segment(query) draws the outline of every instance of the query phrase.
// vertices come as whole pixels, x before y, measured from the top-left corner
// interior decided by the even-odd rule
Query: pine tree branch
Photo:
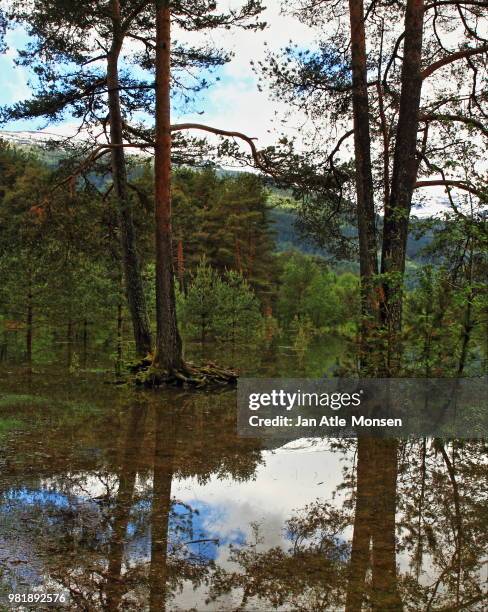
[[[259,152],[254,142],[256,139],[237,131],[229,131],[202,124],[194,123],[184,123],[182,124],[175,124],[171,126],[171,131],[179,131],[196,129],[217,135],[225,136],[231,138],[237,138],[245,142],[249,145],[253,159],[257,167],[268,174],[271,174],[271,169],[267,164],[266,160],[261,152]]]
[[[433,74],[438,69],[456,61],[460,59],[467,58],[471,57],[471,56],[487,52],[488,50],[488,43],[479,47],[461,50],[453,53],[444,57],[433,63],[422,71],[421,76],[423,80],[424,80]]]
[[[437,121],[446,121],[459,122],[475,128],[482,132],[486,136],[488,136],[488,128],[480,121],[474,118],[461,115],[452,114],[446,113],[429,113],[421,116],[420,120],[424,122]]]
[[[171,124],[171,132],[174,132],[194,129],[226,137],[239,139],[248,144],[254,163],[258,169],[271,176],[276,176],[277,172],[270,164],[262,152],[258,151],[254,141],[257,139],[240,132],[225,130],[197,123]],[[54,186],[54,191],[64,185],[69,184],[73,186],[77,178],[86,171],[98,160],[114,148],[128,148],[143,149],[156,146],[154,142],[148,141],[144,143],[124,143],[116,144],[106,143],[96,146],[88,156],[72,174],[65,178]],[[347,133],[339,142],[341,142],[351,133]]]
[[[434,8],[442,6],[465,6],[484,7],[484,8],[488,7],[488,1],[478,0],[437,0],[437,1],[430,3],[426,5],[424,10],[428,10]]]
[[[486,193],[481,190],[477,189],[470,184],[466,181],[462,180],[450,179],[435,179],[431,180],[427,180],[417,181],[415,185],[415,189],[436,186],[455,187],[464,191],[466,191],[482,199],[486,198]]]

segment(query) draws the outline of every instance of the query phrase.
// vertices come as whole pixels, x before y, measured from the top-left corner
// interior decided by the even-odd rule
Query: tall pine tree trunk
[[[372,533],[372,608],[374,612],[395,611],[401,611],[403,607],[398,590],[398,584],[396,562],[396,510],[398,459],[398,441],[394,439],[375,439],[373,443],[375,447],[375,464],[374,477],[375,505],[373,521],[371,525]]]
[[[367,582],[368,570],[371,570],[372,585],[371,608],[374,612],[396,612],[402,610],[402,603],[398,591],[396,568],[395,517],[397,491],[397,460],[398,442],[394,440],[383,440],[361,437],[358,441],[356,501],[353,535],[345,609],[346,612],[360,612],[366,599],[368,587]]]
[[[71,315],[69,313],[69,317],[66,330],[66,360],[67,368],[71,370],[73,358],[73,325]]]
[[[120,102],[118,64],[123,38],[119,0],[111,0],[112,21],[113,29],[113,42],[108,54],[107,67],[107,76],[109,111],[110,137],[111,145],[116,145],[111,148],[111,158],[114,189],[117,202],[120,228],[124,275],[126,292],[133,328],[137,354],[143,356],[151,351],[151,335],[137,249],[131,202],[128,191],[126,159],[123,145],[123,122]]]
[[[407,0],[405,23],[404,54],[402,68],[400,102],[389,203],[385,210],[384,219],[381,273],[386,275],[383,284],[384,298],[381,310],[382,322],[387,338],[387,353],[385,357],[385,375],[392,376],[398,373],[401,360],[401,344],[400,339],[402,312],[403,279],[405,268],[406,251],[411,204],[418,171],[417,148],[417,136],[422,82],[421,69],[424,10],[424,0]]]
[[[474,255],[472,242],[470,241],[468,266],[467,271],[467,276],[468,290],[466,298],[466,303],[461,338],[461,348],[457,371],[457,376],[461,377],[464,372],[468,358],[468,349],[474,325],[473,318],[473,302],[475,297],[475,293],[473,287],[473,261]]]
[[[87,364],[88,354],[88,322],[86,318],[83,321],[83,356],[82,361],[83,365],[86,369]]]
[[[170,5],[169,0],[156,0],[156,135],[155,158],[155,228],[156,258],[156,297],[157,343],[154,364],[170,372],[183,368],[182,344],[177,325],[172,244],[171,213],[171,142],[170,119],[170,66],[171,44]]]
[[[360,258],[361,292],[361,308],[362,318],[360,348],[360,368],[363,373],[371,374],[373,369],[372,360],[374,360],[374,335],[379,320],[378,301],[374,284],[375,277],[378,273],[376,230],[371,155],[371,145],[369,111],[369,102],[367,82],[367,64],[363,0],[349,0],[349,7],[351,38],[351,61],[353,86],[352,95],[354,126],[355,168],[358,227]]]
[[[32,355],[33,333],[33,303],[32,286],[32,282],[33,281],[29,280],[29,286],[27,298],[27,305],[26,328],[26,360],[28,369],[31,369],[32,365]]]
[[[180,237],[177,244],[177,266],[179,286],[181,292],[185,292],[185,267],[184,250],[184,246],[183,241]]]
[[[361,610],[365,595],[365,587],[366,577],[370,561],[370,547],[372,523],[375,519],[374,514],[374,500],[375,492],[373,487],[375,466],[374,461],[374,440],[367,438],[359,438],[357,444],[356,498],[353,533],[346,600],[345,612],[357,612]]]
[[[127,530],[130,521],[138,469],[138,460],[143,445],[147,412],[147,406],[137,404],[131,407],[118,477],[118,489],[113,516],[111,536],[109,541],[106,595],[106,610],[119,610],[124,588],[123,571],[124,552],[127,539]]]
[[[123,305],[120,296],[117,306],[117,356],[115,370],[117,375],[120,375],[122,368],[123,346]]]
[[[174,470],[175,454],[178,435],[176,418],[174,414],[158,410],[156,414],[156,427],[153,490],[153,496],[150,519],[151,523],[151,555],[149,577],[149,586],[150,590],[149,605],[150,612],[165,612],[167,608],[169,571],[168,572],[169,525],[172,501],[171,494],[172,482]]]

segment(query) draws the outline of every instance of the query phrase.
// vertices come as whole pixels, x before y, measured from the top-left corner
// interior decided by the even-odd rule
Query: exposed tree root
[[[202,366],[197,366],[188,362],[184,364],[183,368],[169,372],[154,365],[151,356],[147,357],[138,362],[130,364],[128,368],[133,375],[133,382],[138,386],[149,388],[155,388],[163,386],[170,386],[184,388],[192,388],[197,389],[215,386],[220,387],[237,384],[238,375],[236,371],[223,368],[211,362]]]

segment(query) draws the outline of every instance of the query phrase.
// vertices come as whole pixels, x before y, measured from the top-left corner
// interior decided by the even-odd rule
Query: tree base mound
[[[161,368],[155,365],[149,356],[140,361],[129,365],[129,370],[133,375],[133,381],[136,386],[148,388],[156,388],[164,386],[199,389],[211,387],[236,386],[238,377],[237,371],[223,368],[212,362],[202,366],[198,366],[189,362],[185,362],[182,368],[170,371]]]

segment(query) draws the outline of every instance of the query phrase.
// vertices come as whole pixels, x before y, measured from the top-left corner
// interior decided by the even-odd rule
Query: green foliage
[[[233,343],[242,342],[255,342],[260,338],[263,324],[263,319],[259,309],[259,303],[253,291],[247,281],[238,273],[234,271],[228,271],[221,277],[215,269],[210,266],[205,258],[200,262],[192,279],[186,295],[179,293],[178,298],[183,333],[188,337],[197,339],[203,343],[210,338]]]
[[[283,268],[277,302],[277,310],[279,318],[286,326],[290,326],[293,321],[307,318],[316,330],[330,330],[342,326],[347,327],[348,322],[355,325],[359,312],[359,289],[358,278],[350,273],[337,275],[328,268],[319,260],[297,253],[287,254]]]
[[[485,212],[471,208],[471,213],[467,215],[457,213],[445,215],[442,223],[435,222],[425,223],[423,230],[431,232],[431,240],[425,249],[425,255],[438,263],[425,265],[417,269],[416,282],[406,297],[405,314],[405,331],[407,368],[411,371],[429,376],[454,376],[486,374],[488,365],[488,293],[487,289],[488,273],[486,218]]]
[[[214,169],[208,168],[198,171],[180,167],[173,173],[172,189],[174,255],[177,266],[177,275],[181,285],[188,284],[204,253],[209,264],[223,276],[227,270],[236,271],[244,277],[263,301],[270,302],[274,297],[277,272],[274,237],[267,193],[259,176],[245,173],[219,176]],[[137,188],[151,202],[153,191],[152,172],[146,171],[137,181]]]
[[[13,357],[17,359],[27,356],[29,335],[32,340],[33,352],[31,356],[35,362],[52,361],[63,352],[68,366],[72,366],[74,342],[81,341],[85,328],[89,334],[92,348],[95,340],[104,343],[111,333],[107,322],[118,298],[119,290],[118,262],[114,267],[115,241],[109,227],[113,221],[99,195],[88,184],[75,190],[53,189],[52,185],[59,180],[57,171],[50,169],[39,161],[0,143],[0,165],[2,169],[0,191],[0,313],[2,320],[2,357]]]
[[[199,340],[204,344],[210,332],[214,331],[214,319],[218,304],[218,294],[222,283],[215,270],[208,265],[204,258],[198,267],[190,285],[186,296],[181,296],[182,302],[182,312],[183,330],[191,335],[198,335]]]
[[[216,319],[216,331],[217,337],[224,338],[233,343],[247,341],[251,338],[258,340],[261,334],[262,318],[259,308],[259,303],[247,280],[240,273],[233,271],[229,271],[224,274],[220,290],[218,312]]]
[[[308,348],[316,332],[316,329],[312,321],[309,316],[306,315],[301,318],[295,317],[290,325],[290,330],[294,336],[293,349],[302,357]]]

